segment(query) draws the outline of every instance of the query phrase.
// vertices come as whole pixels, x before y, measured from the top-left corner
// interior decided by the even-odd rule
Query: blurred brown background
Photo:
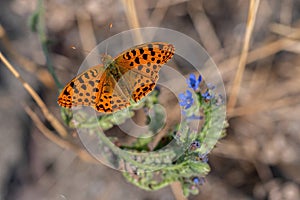
[[[236,107],[228,113],[229,128],[227,136],[218,143],[209,160],[212,170],[197,196],[192,196],[188,199],[245,199],[296,200],[300,199],[300,136],[299,132],[300,126],[300,81],[300,20],[300,0],[262,0],[259,6],[249,52]],[[215,61],[221,73],[229,97],[238,64],[238,60],[243,44],[249,6],[249,1],[241,0],[155,0],[151,1],[111,0],[89,0],[85,1],[59,0],[45,1],[47,30],[51,45],[50,53],[57,74],[63,85],[74,76],[86,54],[97,44],[111,35],[134,27],[155,26],[168,28],[179,31],[193,38],[202,44]],[[24,111],[24,105],[29,105],[35,110],[35,104],[20,84],[1,62],[0,67],[0,188],[0,199],[48,199],[67,200],[96,199],[136,199],[141,200],[159,199],[164,200],[175,199],[170,186],[155,192],[147,192],[133,186],[125,181],[120,173],[103,165],[87,163],[78,158],[72,151],[62,149],[42,135]],[[44,65],[45,60],[37,34],[32,32],[28,25],[28,19],[38,5],[36,0],[0,0],[0,9],[1,38],[0,45],[1,51],[42,97],[50,110],[60,119],[59,108],[56,103],[57,90]],[[108,31],[110,22],[114,26]]]

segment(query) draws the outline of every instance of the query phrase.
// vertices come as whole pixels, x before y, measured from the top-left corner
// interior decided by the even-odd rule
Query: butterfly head
[[[113,58],[109,55],[105,54],[102,54],[101,57],[101,62],[102,62],[104,66],[108,66],[113,62]]]

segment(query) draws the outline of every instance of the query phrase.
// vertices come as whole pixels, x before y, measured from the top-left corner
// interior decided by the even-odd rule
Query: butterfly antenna
[[[109,26],[109,36],[111,33],[110,31],[112,27],[112,23],[110,23]],[[105,55],[107,55],[108,45],[108,43],[106,43],[106,46]]]
[[[106,46],[105,55],[107,55],[108,45],[108,43],[106,43]]]

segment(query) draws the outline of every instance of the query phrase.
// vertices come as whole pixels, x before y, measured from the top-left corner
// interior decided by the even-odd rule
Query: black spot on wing
[[[88,82],[93,88],[94,85],[94,81],[90,81]]]
[[[143,54],[143,56],[142,56],[144,60],[147,60],[148,56],[148,54]]]
[[[87,88],[85,84],[84,84],[80,87],[84,90],[88,89]]]
[[[141,48],[139,49],[140,53],[141,54],[145,53],[144,52],[143,48]]]
[[[80,83],[84,83],[83,78],[82,80],[82,76],[81,75],[78,79],[78,80]]]
[[[132,56],[136,56],[136,52],[137,51],[133,50],[130,52],[134,55]]]
[[[137,56],[135,59],[135,63],[138,64],[140,64],[139,58]]]

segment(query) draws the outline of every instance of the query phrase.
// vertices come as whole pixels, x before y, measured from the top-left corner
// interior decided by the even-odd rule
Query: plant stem
[[[39,38],[42,48],[46,61],[46,65],[50,73],[54,80],[56,85],[58,88],[62,88],[62,86],[57,77],[55,73],[52,61],[49,54],[48,45],[48,40],[46,32],[45,17],[45,11],[44,2],[43,0],[39,0],[38,2],[38,6],[36,12],[38,15],[37,30]]]

